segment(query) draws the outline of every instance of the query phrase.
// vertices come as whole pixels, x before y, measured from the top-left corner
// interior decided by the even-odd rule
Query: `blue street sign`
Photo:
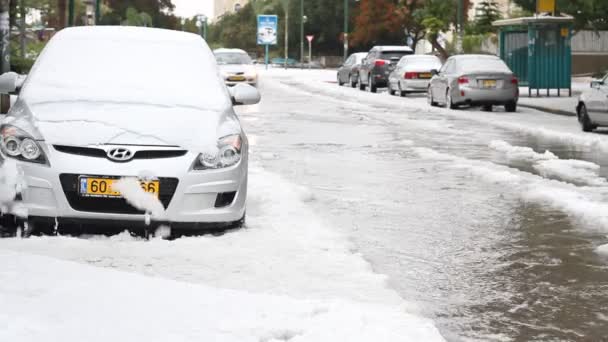
[[[277,45],[278,15],[258,15],[257,38],[257,45]]]

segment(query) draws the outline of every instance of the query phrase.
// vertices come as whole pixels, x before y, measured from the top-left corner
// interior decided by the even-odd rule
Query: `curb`
[[[533,109],[552,114],[574,117],[578,115],[574,112],[573,112],[557,109],[542,106],[526,104],[519,102],[518,106],[526,108]]]

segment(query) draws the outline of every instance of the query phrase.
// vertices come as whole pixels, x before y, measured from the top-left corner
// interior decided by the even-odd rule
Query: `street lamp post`
[[[349,24],[349,0],[344,0],[344,57],[343,57],[345,62],[348,57],[348,52],[349,44],[348,46]]]
[[[69,0],[68,5],[68,26],[74,26],[75,24],[75,0]]]
[[[301,63],[304,63],[304,23],[305,19],[304,12],[304,0],[300,0],[300,23],[301,21],[300,30],[300,51]]]
[[[458,24],[457,42],[457,46],[456,48],[458,53],[462,53],[463,44],[464,22],[464,10],[465,12],[464,4],[464,0],[458,0],[457,16]]]
[[[200,34],[203,39],[207,40],[207,20],[208,20],[207,16],[203,14],[200,14],[196,16],[199,23]]]
[[[95,24],[98,25],[100,24],[101,16],[101,4],[102,0],[96,0],[95,7]]]

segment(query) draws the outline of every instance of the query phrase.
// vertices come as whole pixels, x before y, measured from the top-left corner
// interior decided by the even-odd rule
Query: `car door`
[[[375,53],[377,52],[372,50],[364,60],[362,63],[360,70],[360,82],[363,84],[367,84],[367,82],[373,61],[375,60]]]
[[[455,63],[453,59],[449,59],[443,66],[433,81],[433,88],[432,86],[433,94],[433,98],[442,102],[446,102],[446,97],[448,81],[448,76],[450,72],[453,68],[454,63]]]
[[[350,70],[354,58],[355,57],[351,55],[339,69],[338,71],[338,75],[340,82],[345,82],[343,83],[349,82],[349,74]]]

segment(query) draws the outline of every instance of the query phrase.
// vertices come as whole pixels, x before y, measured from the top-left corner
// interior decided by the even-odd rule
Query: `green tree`
[[[475,20],[473,26],[473,31],[478,34],[496,33],[497,29],[492,24],[495,20],[503,19],[499,8],[495,1],[491,0],[483,0],[476,8],[476,15]]]
[[[442,33],[448,32],[456,23],[456,9],[457,7],[456,0],[426,0],[423,7],[414,12],[414,16],[426,29],[427,34],[426,38],[432,45],[442,56],[446,60],[449,55],[446,49],[441,44],[439,40]]]

